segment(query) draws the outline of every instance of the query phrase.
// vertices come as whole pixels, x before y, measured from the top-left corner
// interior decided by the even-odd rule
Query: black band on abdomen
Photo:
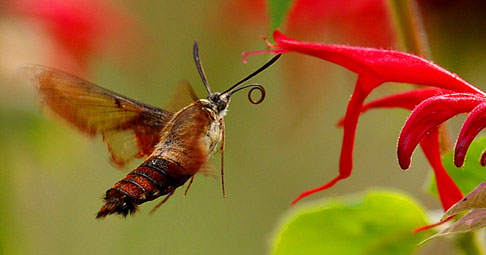
[[[150,181],[159,191],[163,191],[165,188],[152,178],[146,174],[138,170],[134,170],[136,171],[133,171],[129,174],[132,174],[140,176]],[[165,184],[164,182],[164,186],[166,186]]]
[[[135,181],[131,179],[124,179],[119,182],[122,182],[129,183],[134,185],[141,189],[143,193],[146,193],[146,189],[141,185]]]
[[[176,180],[171,176],[163,169],[159,166],[158,165],[159,161],[164,167],[168,167],[167,160],[166,160],[162,158],[153,158],[155,159],[148,160],[141,165],[142,166],[150,168],[154,170],[155,170],[161,174],[168,180],[171,185],[172,186],[176,184]],[[156,161],[157,163],[153,162]]]

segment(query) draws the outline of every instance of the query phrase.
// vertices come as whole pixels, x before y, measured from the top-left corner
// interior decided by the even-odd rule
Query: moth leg
[[[225,187],[224,180],[224,155],[225,137],[225,127],[224,122],[220,122],[222,133],[221,148],[220,146],[221,156],[221,178],[222,190],[222,194],[223,198],[226,197]]]
[[[175,189],[169,193],[166,197],[153,208],[149,213],[151,215],[163,204],[174,194],[175,190]]]
[[[194,179],[194,175],[193,175],[190,180],[190,181],[187,186],[185,191],[184,196],[187,196],[189,188],[190,188],[192,184]]]

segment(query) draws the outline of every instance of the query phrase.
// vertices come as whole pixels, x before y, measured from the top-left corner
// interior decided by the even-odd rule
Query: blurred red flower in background
[[[289,8],[287,16],[282,25],[281,30],[292,36],[311,41],[322,41],[367,46],[381,48],[395,47],[396,41],[395,34],[385,0],[342,1],[338,0],[294,0]],[[315,61],[297,56],[288,56],[293,59],[284,63],[285,83],[286,94],[292,101],[296,101],[295,108],[299,114],[305,112],[324,96],[329,87],[321,85],[327,81],[332,81],[334,77],[333,72],[322,72],[322,66],[316,66]],[[267,31],[268,21],[264,19],[262,13],[268,13],[268,7],[265,0],[239,0],[228,2],[227,7],[224,11],[224,15],[232,17],[226,26],[233,24],[235,29],[248,26],[259,32],[259,25],[264,27],[263,31]],[[309,89],[303,90],[295,84],[306,84]],[[314,80],[318,75],[319,81]],[[259,20],[262,23],[254,23]]]
[[[138,29],[135,18],[115,4],[107,0],[13,0],[5,2],[5,8],[4,13],[9,17],[26,21],[33,24],[32,28],[40,30],[48,36],[52,45],[52,51],[48,60],[44,64],[60,67],[65,70],[82,75],[86,73],[90,61],[94,57],[117,57],[129,55],[132,48],[138,37],[137,33]],[[35,41],[30,43],[35,46]]]
[[[385,0],[340,1],[338,0],[296,0],[292,6],[283,29],[287,34],[307,40],[318,40],[324,38],[328,41],[338,41],[357,45],[379,47],[389,47],[394,45],[395,41],[395,35],[389,15]]]
[[[297,36],[306,40],[317,40],[326,38],[326,41],[338,41],[366,46],[381,47],[390,47],[395,45],[395,34],[391,22],[385,0],[342,1],[338,0],[295,0],[290,7],[287,18],[280,29],[292,36]],[[223,10],[223,15],[230,17],[224,25],[233,23],[240,27],[268,26],[268,18],[266,14],[268,11],[267,1],[263,0],[238,0],[236,1],[229,1]]]

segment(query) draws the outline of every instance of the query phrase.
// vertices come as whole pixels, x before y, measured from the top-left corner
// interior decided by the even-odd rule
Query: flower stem
[[[397,34],[402,48],[411,53],[429,59],[431,59],[427,37],[423,25],[423,23],[419,8],[415,0],[388,0],[389,8],[393,18],[394,26],[397,30]]]
[[[389,0],[388,2],[389,8],[393,18],[394,26],[397,31],[397,36],[399,39],[401,48],[416,55],[423,57],[427,59],[432,59],[427,37],[423,24],[423,22],[419,7],[416,0]],[[444,125],[440,128],[441,152],[444,153],[450,152],[453,144],[448,127]]]

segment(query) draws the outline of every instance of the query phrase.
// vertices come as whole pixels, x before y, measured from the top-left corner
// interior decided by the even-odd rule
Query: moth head
[[[265,90],[263,86],[257,83],[254,83],[242,85],[245,82],[261,72],[267,68],[275,62],[282,54],[278,54],[269,61],[261,67],[249,75],[239,81],[223,92],[211,92],[210,87],[203,69],[199,54],[199,50],[197,41],[195,41],[193,49],[193,55],[196,65],[198,71],[202,80],[203,84],[207,90],[208,94],[207,100],[211,103],[213,111],[218,113],[223,112],[227,109],[230,101],[230,97],[235,93],[241,90],[249,88],[250,89],[248,95],[249,101],[254,104],[259,104],[264,100],[265,96]],[[256,90],[260,91],[260,97],[255,101],[252,97],[252,93]]]
[[[214,92],[216,93],[211,93],[207,98],[210,103],[211,103],[212,107],[212,109],[216,112],[221,112],[227,109],[229,105],[230,99],[227,95],[219,93],[220,92]]]

